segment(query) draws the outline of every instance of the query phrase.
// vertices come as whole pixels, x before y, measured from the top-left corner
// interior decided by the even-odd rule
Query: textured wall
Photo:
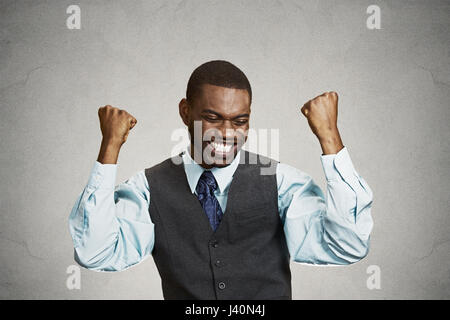
[[[66,268],[74,263],[72,244],[68,229],[68,216],[76,198],[83,189],[96,158],[101,138],[97,115],[98,106],[110,104],[124,108],[140,120],[121,152],[117,184],[140,170],[168,157],[174,143],[169,138],[173,130],[182,127],[177,108],[190,74],[199,64],[214,59],[229,60],[246,71],[254,90],[252,124],[253,128],[280,128],[280,160],[310,173],[323,188],[325,183],[320,161],[321,149],[298,109],[305,101],[324,91],[335,90],[340,94],[339,124],[343,140],[359,173],[366,179],[374,193],[373,217],[375,223],[369,255],[359,263],[345,267],[315,267],[292,264],[294,298],[385,299],[450,298],[449,146],[450,100],[450,3],[445,1],[145,1],[0,1],[0,211],[0,299],[56,298],[61,299],[102,298],[162,299],[159,276],[151,258],[126,271],[118,273],[99,273],[81,269],[81,290],[68,290]],[[69,30],[66,26],[66,7],[75,3],[81,7],[81,30]],[[371,3],[381,7],[381,30],[369,30],[366,26],[367,8]],[[369,290],[366,285],[367,267],[378,265],[381,271],[381,289]]]

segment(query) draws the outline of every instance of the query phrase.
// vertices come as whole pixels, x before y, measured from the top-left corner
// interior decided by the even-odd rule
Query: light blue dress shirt
[[[346,147],[336,154],[320,156],[327,183],[326,197],[309,175],[287,164],[279,163],[276,172],[278,192],[278,207],[291,259],[297,263],[346,265],[356,262],[367,255],[373,222],[370,211],[372,203],[373,194],[367,183],[355,170]],[[100,271],[122,271],[142,261],[151,255],[154,244],[154,227],[148,210],[151,199],[151,188],[148,184],[144,169],[121,184],[115,185],[117,164],[102,164],[96,161],[91,172],[87,185],[76,201],[69,218],[69,228],[74,244],[76,261],[85,268]],[[226,208],[229,188],[235,171],[239,163],[239,154],[229,166],[211,170],[219,185],[215,193],[224,213]],[[191,193],[195,193],[196,185],[204,169],[199,165],[185,152],[182,158]]]

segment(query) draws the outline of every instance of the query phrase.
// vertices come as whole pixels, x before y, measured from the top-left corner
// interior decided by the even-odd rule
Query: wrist
[[[99,154],[97,160],[99,162],[103,164],[116,164],[120,150],[122,144],[116,141],[107,140],[103,139],[100,148]]]
[[[335,131],[331,133],[326,135],[318,136],[319,141],[324,155],[331,154],[337,154],[344,147],[339,133],[336,128],[336,130]]]
[[[103,147],[107,147],[109,149],[120,149],[123,143],[123,141],[119,139],[113,138],[107,138],[103,137],[101,143],[101,144]]]

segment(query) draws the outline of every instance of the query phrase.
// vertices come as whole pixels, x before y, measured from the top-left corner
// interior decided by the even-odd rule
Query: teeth
[[[220,143],[212,142],[211,143],[213,147],[216,151],[224,153],[228,153],[231,149],[232,147],[232,145],[227,144],[225,145]]]

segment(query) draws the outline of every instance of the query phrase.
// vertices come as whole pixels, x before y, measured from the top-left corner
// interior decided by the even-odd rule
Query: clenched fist
[[[338,96],[336,92],[326,92],[305,103],[301,109],[301,111],[306,118],[311,129],[318,139],[321,144],[324,154],[334,154],[341,150],[343,146],[337,126],[338,102]]]
[[[134,117],[127,112],[127,111],[116,108],[109,105],[99,108],[98,113],[103,140],[113,144],[121,145],[126,142],[129,133],[132,128],[136,125],[137,121]]]
[[[122,110],[109,105],[99,108],[98,113],[101,130],[103,136],[97,161],[103,164],[116,164],[121,147],[126,141],[130,130],[136,125],[137,121],[134,117],[124,110]]]

